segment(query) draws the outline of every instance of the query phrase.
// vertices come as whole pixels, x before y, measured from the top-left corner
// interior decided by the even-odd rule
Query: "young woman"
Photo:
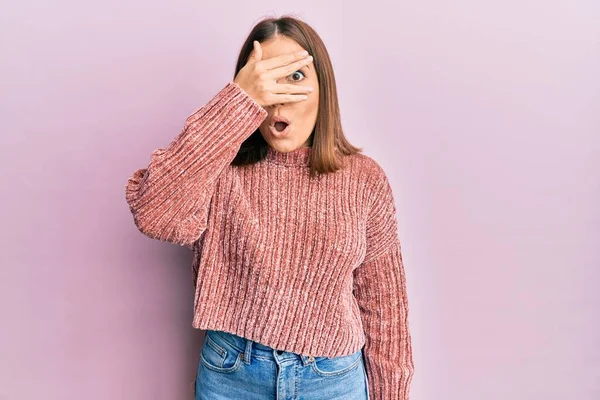
[[[335,79],[329,55],[320,37],[307,23],[291,17],[265,19],[255,26],[241,49],[233,81],[226,84],[210,101],[188,117],[180,134],[166,147],[153,151],[148,167],[135,171],[126,184],[126,198],[138,229],[149,237],[190,247],[194,251],[193,276],[195,291],[193,327],[206,330],[195,381],[195,399],[334,399],[407,400],[413,369],[405,277],[397,226],[395,202],[387,176],[377,163],[348,142],[342,131]]]

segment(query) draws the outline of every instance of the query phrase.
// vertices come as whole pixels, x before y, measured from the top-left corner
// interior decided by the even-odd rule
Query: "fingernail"
[[[301,51],[300,55],[303,56],[304,56],[308,55],[308,51],[304,50],[302,51]]]

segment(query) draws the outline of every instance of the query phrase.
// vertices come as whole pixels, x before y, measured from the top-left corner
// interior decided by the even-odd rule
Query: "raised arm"
[[[230,82],[205,105],[186,118],[182,132],[165,148],[159,148],[152,152],[148,166],[135,171],[126,183],[126,200],[133,215],[134,222],[140,231],[149,237],[190,247],[201,235],[206,228],[209,207],[219,176],[235,157],[243,141],[251,135],[268,115],[267,111],[234,82]]]
[[[369,389],[370,400],[408,400],[410,387],[414,369],[412,357],[412,349],[408,321],[408,305],[405,275],[398,234],[395,204],[390,184],[384,172],[380,170],[378,182],[374,191],[367,224],[367,254],[362,264],[354,270],[354,294],[360,309],[366,340],[364,351]]]

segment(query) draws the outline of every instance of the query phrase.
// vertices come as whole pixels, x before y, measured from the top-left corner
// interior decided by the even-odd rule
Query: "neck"
[[[265,160],[272,163],[291,166],[295,165],[300,166],[309,166],[310,156],[312,149],[311,147],[300,147],[288,152],[282,152],[277,150],[268,145]]]

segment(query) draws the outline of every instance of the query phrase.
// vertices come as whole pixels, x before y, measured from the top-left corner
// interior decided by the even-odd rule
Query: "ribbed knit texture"
[[[258,128],[268,113],[234,82],[230,82],[206,104],[188,117],[180,134],[166,148],[153,151],[148,167],[133,172],[126,185],[126,198],[138,229],[151,238],[187,246],[194,250],[192,272],[195,288],[193,328],[227,331],[275,348],[307,355],[332,357],[351,354],[363,346],[371,400],[408,400],[413,366],[405,276],[397,227],[395,202],[387,176],[374,159],[362,154],[346,156],[344,169],[314,178],[309,177],[310,146],[283,153],[269,147],[266,159],[252,166],[238,167],[230,165],[243,141]]]

